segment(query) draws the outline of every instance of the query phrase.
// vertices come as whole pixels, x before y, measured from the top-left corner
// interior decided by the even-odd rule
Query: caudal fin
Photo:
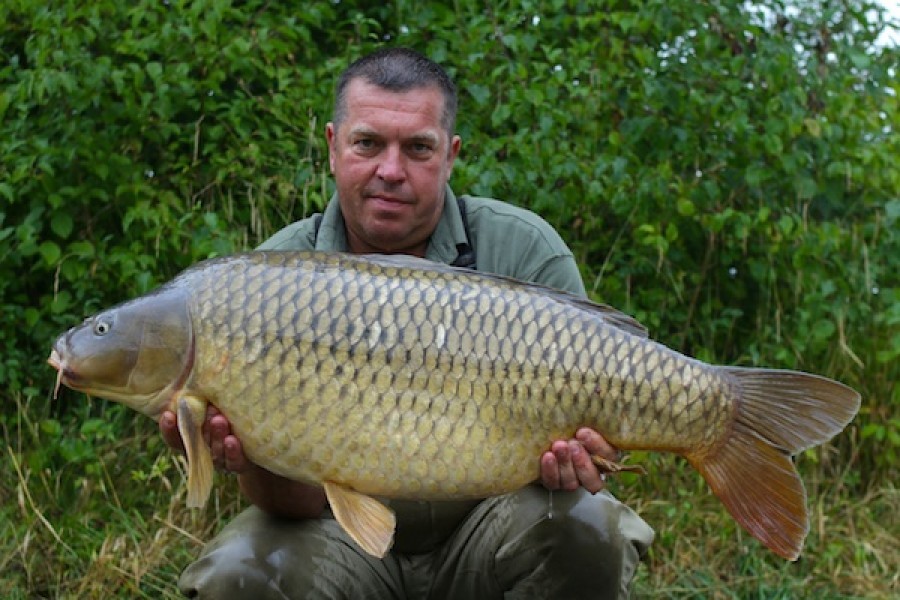
[[[793,371],[721,367],[722,372],[732,379],[738,391],[736,420],[728,438],[709,455],[688,456],[688,460],[697,468],[732,515],[747,531],[780,556],[790,560],[797,560],[809,527],[805,489],[790,457],[807,448],[825,442],[841,431],[854,417],[860,407],[860,395],[853,389],[824,377]]]

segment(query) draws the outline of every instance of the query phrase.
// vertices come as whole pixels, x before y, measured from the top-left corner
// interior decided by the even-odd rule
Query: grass
[[[651,474],[658,481],[642,483],[618,494],[654,526],[658,535],[645,568],[639,572],[636,587],[637,597],[668,598],[766,599],[783,598],[895,598],[900,590],[900,527],[896,515],[900,502],[900,491],[891,480],[860,493],[839,485],[810,485],[810,477],[806,476],[811,526],[802,555],[796,563],[786,562],[766,550],[739,527],[687,466],[668,456],[656,460]]]
[[[185,509],[184,465],[161,444],[155,425],[149,420],[103,402],[76,408],[69,414],[51,418],[45,400],[18,397],[18,415],[0,418],[5,440],[0,481],[0,597],[9,599],[60,598],[176,598],[177,575],[226,520],[237,513],[242,505],[232,480],[218,475],[211,502],[204,510]],[[784,562],[740,530],[689,465],[672,456],[643,455],[635,457],[649,468],[648,476],[623,475],[612,484],[614,493],[634,507],[656,529],[657,537],[647,563],[638,571],[635,598],[789,599],[800,598],[891,598],[900,595],[900,495],[894,475],[863,485],[853,476],[854,464],[842,465],[835,476],[826,477],[824,461],[800,461],[809,494],[812,527],[801,559],[795,563]],[[73,404],[82,400],[73,394]]]

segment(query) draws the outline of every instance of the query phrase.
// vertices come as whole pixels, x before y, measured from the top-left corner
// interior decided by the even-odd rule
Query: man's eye
[[[355,147],[361,150],[369,150],[374,149],[376,145],[374,140],[370,139],[362,138],[364,139],[359,139],[354,142]]]
[[[425,143],[414,143],[409,146],[411,152],[415,155],[429,155],[432,151],[432,147]]]

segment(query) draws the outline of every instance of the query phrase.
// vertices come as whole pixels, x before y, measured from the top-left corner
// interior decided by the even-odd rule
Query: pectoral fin
[[[188,467],[188,488],[187,505],[192,508],[201,507],[206,503],[211,490],[214,470],[211,453],[202,436],[202,427],[206,414],[207,402],[192,396],[183,396],[178,399],[176,404],[178,428],[185,448]]]
[[[392,511],[379,501],[369,496],[362,494],[342,485],[326,481],[323,486],[329,503],[337,521],[350,536],[355,541],[370,555],[380,558],[384,557],[392,545],[395,527],[395,517]]]

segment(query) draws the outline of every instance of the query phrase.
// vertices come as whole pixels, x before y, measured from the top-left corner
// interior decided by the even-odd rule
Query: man
[[[553,598],[626,597],[633,573],[654,533],[631,511],[604,491],[604,477],[591,462],[590,453],[614,460],[618,454],[596,431],[581,429],[573,440],[556,440],[535,466],[542,483],[505,496],[472,502],[389,501],[398,521],[394,549],[381,561],[366,554],[333,521],[322,489],[284,479],[249,462],[225,417],[210,408],[204,430],[217,467],[237,474],[241,490],[253,505],[225,527],[181,577],[179,587],[188,597],[209,598]],[[326,127],[331,169],[338,190],[323,214],[288,226],[260,246],[267,250],[309,249],[363,253],[403,253],[527,280],[586,295],[572,254],[550,226],[534,214],[495,200],[455,196],[447,185],[461,142],[454,132],[457,103],[455,87],[441,67],[408,49],[385,49],[353,63],[338,81],[333,120]],[[180,448],[174,413],[162,414],[160,428],[169,446]]]

